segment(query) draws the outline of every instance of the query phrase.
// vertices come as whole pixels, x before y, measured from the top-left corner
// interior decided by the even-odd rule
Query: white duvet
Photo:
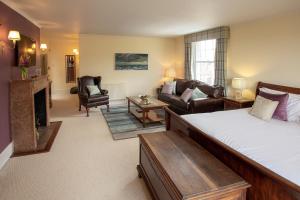
[[[215,138],[251,159],[262,165],[281,176],[300,186],[300,124],[298,123],[287,122],[276,120],[264,121],[254,117],[248,113],[248,109],[238,109],[240,110],[225,111],[210,113],[183,115],[182,117],[190,123],[201,130],[205,133]]]

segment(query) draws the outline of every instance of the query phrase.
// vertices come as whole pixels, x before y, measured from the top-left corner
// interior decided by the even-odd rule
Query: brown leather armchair
[[[108,91],[103,89],[101,89],[101,79],[103,79],[99,76],[95,77],[89,76],[85,76],[77,78],[78,82],[78,86],[79,106],[79,111],[81,111],[81,106],[85,106],[87,113],[87,118],[89,115],[89,108],[98,106],[105,105],[107,106],[107,110],[109,113],[109,100]],[[88,85],[97,85],[100,91],[100,94],[92,95],[90,95],[88,90],[86,86]]]

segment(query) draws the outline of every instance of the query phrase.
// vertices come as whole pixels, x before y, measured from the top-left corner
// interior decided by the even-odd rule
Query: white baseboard
[[[9,159],[13,153],[13,143],[11,142],[0,154],[0,169],[2,168]]]

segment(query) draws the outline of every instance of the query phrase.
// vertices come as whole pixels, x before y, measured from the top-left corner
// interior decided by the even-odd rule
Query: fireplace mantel
[[[10,97],[11,125],[12,137],[14,144],[14,154],[30,152],[36,151],[38,142],[38,138],[36,130],[36,110],[35,101],[37,94],[42,93],[38,99],[43,101],[42,103],[44,106],[44,117],[45,121],[42,126],[49,126],[50,124],[49,109],[50,111],[49,102],[49,82],[46,76],[42,76],[40,77],[28,80],[15,80],[11,81],[10,86]]]

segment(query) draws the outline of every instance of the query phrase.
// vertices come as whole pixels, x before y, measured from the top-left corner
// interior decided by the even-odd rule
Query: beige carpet
[[[62,120],[63,124],[49,153],[15,158],[10,159],[0,172],[0,200],[121,200],[136,200],[151,199],[143,181],[137,177],[136,166],[138,162],[138,139],[134,138],[125,140],[115,141],[112,138],[105,121],[99,110],[92,111],[89,118],[85,117],[85,112],[77,112],[77,101],[76,96],[68,99],[64,98],[55,100],[51,115],[53,121]]]

